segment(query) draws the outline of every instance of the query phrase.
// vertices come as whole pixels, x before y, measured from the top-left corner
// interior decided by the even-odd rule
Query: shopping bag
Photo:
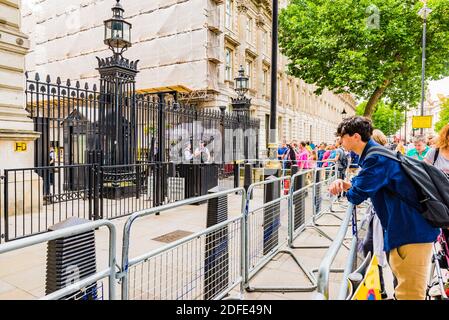
[[[377,256],[374,255],[366,271],[364,278],[355,292],[351,300],[381,300],[381,291],[380,278],[378,264]]]

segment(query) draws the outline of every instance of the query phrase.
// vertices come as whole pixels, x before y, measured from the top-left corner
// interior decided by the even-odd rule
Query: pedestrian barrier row
[[[297,167],[291,168],[291,174],[278,177],[271,176],[263,181],[254,183],[247,187],[221,190],[199,197],[183,200],[134,213],[127,220],[123,230],[123,240],[121,262],[116,263],[116,227],[105,219],[26,238],[0,245],[0,254],[62,237],[77,235],[106,225],[110,230],[109,249],[109,267],[84,278],[72,279],[69,285],[42,298],[45,299],[60,299],[108,277],[109,281],[103,288],[106,292],[102,297],[109,299],[132,299],[151,300],[155,299],[196,300],[222,299],[230,296],[241,298],[245,290],[250,291],[313,291],[317,289],[327,298],[328,267],[336,255],[336,247],[340,245],[354,208],[348,209],[338,236],[333,243],[320,268],[318,278],[301,263],[297,256],[292,253],[295,239],[307,228],[312,228],[332,239],[316,225],[316,221],[325,214],[332,214],[332,205],[336,199],[327,193],[327,186],[337,178],[336,167],[318,168],[298,171]],[[131,255],[131,238],[133,227],[137,220],[156,214],[160,214],[186,205],[207,202],[208,213],[215,217],[214,221],[209,221],[206,229],[135,257]],[[271,287],[267,286],[254,287],[249,284],[252,278],[279,253],[289,253],[310,282],[310,286]],[[228,217],[228,199],[231,195],[233,203],[238,198],[241,204],[238,214]],[[121,285],[121,296],[116,293],[117,283]]]

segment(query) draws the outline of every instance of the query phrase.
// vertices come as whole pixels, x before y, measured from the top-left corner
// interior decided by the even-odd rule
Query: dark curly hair
[[[347,134],[352,137],[356,132],[360,135],[363,142],[368,142],[373,134],[373,128],[372,121],[365,117],[357,116],[353,116],[346,119],[341,122],[338,126],[336,136],[341,137]]]

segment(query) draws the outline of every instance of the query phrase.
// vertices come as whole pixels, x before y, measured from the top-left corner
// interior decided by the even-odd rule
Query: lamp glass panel
[[[124,23],[123,26],[123,39],[128,42],[131,42],[131,25],[127,23]]]
[[[112,39],[124,39],[124,33],[123,26],[124,28],[124,23],[119,21],[112,21]]]

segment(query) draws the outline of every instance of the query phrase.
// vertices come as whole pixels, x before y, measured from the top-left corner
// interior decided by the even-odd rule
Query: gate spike
[[[69,80],[68,78],[66,84],[69,88],[71,85],[70,78]]]
[[[57,77],[56,83],[58,84],[56,85],[61,85],[61,81],[60,77]]]
[[[80,82],[78,81],[77,80],[75,85],[78,90],[80,87]]]
[[[27,78],[28,80],[29,75],[27,70],[25,73],[26,80]]]
[[[50,83],[51,82],[50,75],[47,75],[46,80],[47,83]]]
[[[97,86],[95,83],[93,86],[93,91],[96,92],[97,90]]]
[[[36,72],[35,77],[35,81],[39,81],[40,79],[39,73]]]
[[[87,82],[86,82],[84,87],[86,91],[87,90],[89,89],[89,86]]]

